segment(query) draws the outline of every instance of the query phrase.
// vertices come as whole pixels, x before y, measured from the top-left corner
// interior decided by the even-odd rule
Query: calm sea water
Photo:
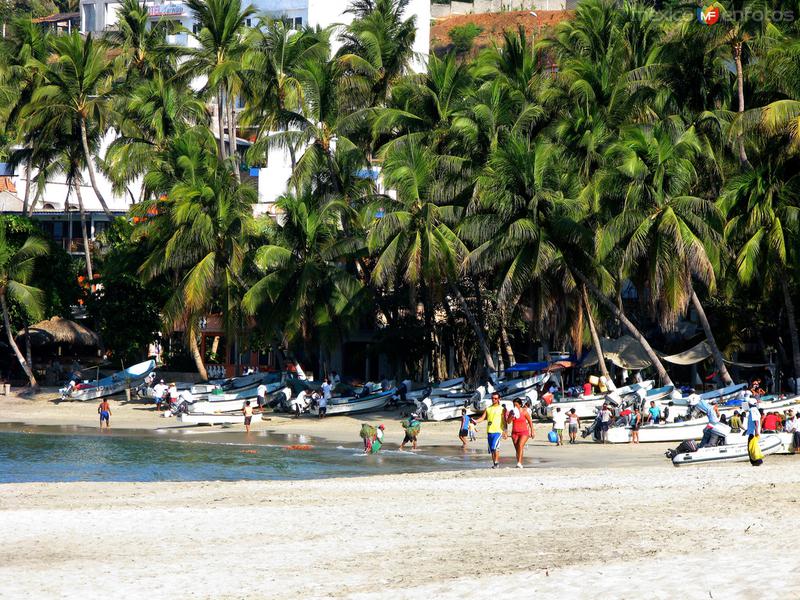
[[[355,444],[349,447],[329,445],[298,436],[279,436],[254,433],[247,438],[240,433],[144,433],[140,432],[70,433],[62,429],[24,426],[19,430],[0,430],[0,482],[133,481],[207,481],[305,479],[462,469],[486,466],[485,455],[430,452],[401,452],[389,450],[378,455],[364,456]]]

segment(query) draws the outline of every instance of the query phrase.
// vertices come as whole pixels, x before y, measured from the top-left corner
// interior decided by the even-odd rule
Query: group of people
[[[364,454],[377,454],[383,446],[384,441],[385,425],[380,423],[376,428],[366,423],[362,423],[360,433],[364,446]],[[404,431],[404,438],[399,447],[400,450],[404,450],[407,444],[411,444],[412,450],[416,450],[418,437],[421,430],[421,422],[417,415],[412,414],[400,423]]]

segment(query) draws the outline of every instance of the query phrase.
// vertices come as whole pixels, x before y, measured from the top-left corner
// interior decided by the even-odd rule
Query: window
[[[83,16],[83,32],[92,32],[96,30],[96,19],[95,4],[82,4]]]
[[[254,26],[252,24],[252,19],[250,18],[246,18],[245,23],[246,27],[250,28],[250,27]]]
[[[294,20],[294,29],[301,29],[303,25],[303,21],[302,17],[296,17]]]
[[[193,23],[192,26],[192,31],[193,35],[197,35],[201,29],[201,28],[200,24],[196,23]]]

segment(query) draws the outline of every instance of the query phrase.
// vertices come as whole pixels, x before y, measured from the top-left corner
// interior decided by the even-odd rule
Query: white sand
[[[662,467],[597,470],[528,469],[294,482],[103,484],[19,484],[0,486],[0,598],[455,598],[485,596],[536,598],[796,598],[800,593],[800,559],[796,550],[796,522],[800,514],[800,470],[792,457],[770,457],[761,469],[738,464],[676,469],[665,462]]]
[[[742,463],[674,468],[662,455],[664,445],[602,447],[589,443],[557,448],[542,441],[545,426],[527,454],[551,468],[508,469],[293,482],[0,484],[0,598],[288,598],[469,598],[473,597],[663,599],[800,598],[800,555],[796,550],[800,500],[800,458],[771,455],[760,469]],[[1,421],[46,424],[96,425],[94,404],[54,404],[40,399],[0,399]],[[356,444],[359,419],[276,419],[260,426],[269,431],[312,434]],[[112,422],[116,427],[154,428],[166,423],[140,405],[114,403]],[[424,424],[421,444],[456,444],[454,423]],[[401,441],[397,418],[385,415],[390,445]],[[505,457],[511,453],[510,442],[504,442]]]

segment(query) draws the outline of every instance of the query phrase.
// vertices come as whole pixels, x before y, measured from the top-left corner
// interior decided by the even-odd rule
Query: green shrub
[[[474,40],[483,30],[473,23],[468,23],[464,25],[453,27],[448,34],[457,52],[464,53],[472,49]]]

